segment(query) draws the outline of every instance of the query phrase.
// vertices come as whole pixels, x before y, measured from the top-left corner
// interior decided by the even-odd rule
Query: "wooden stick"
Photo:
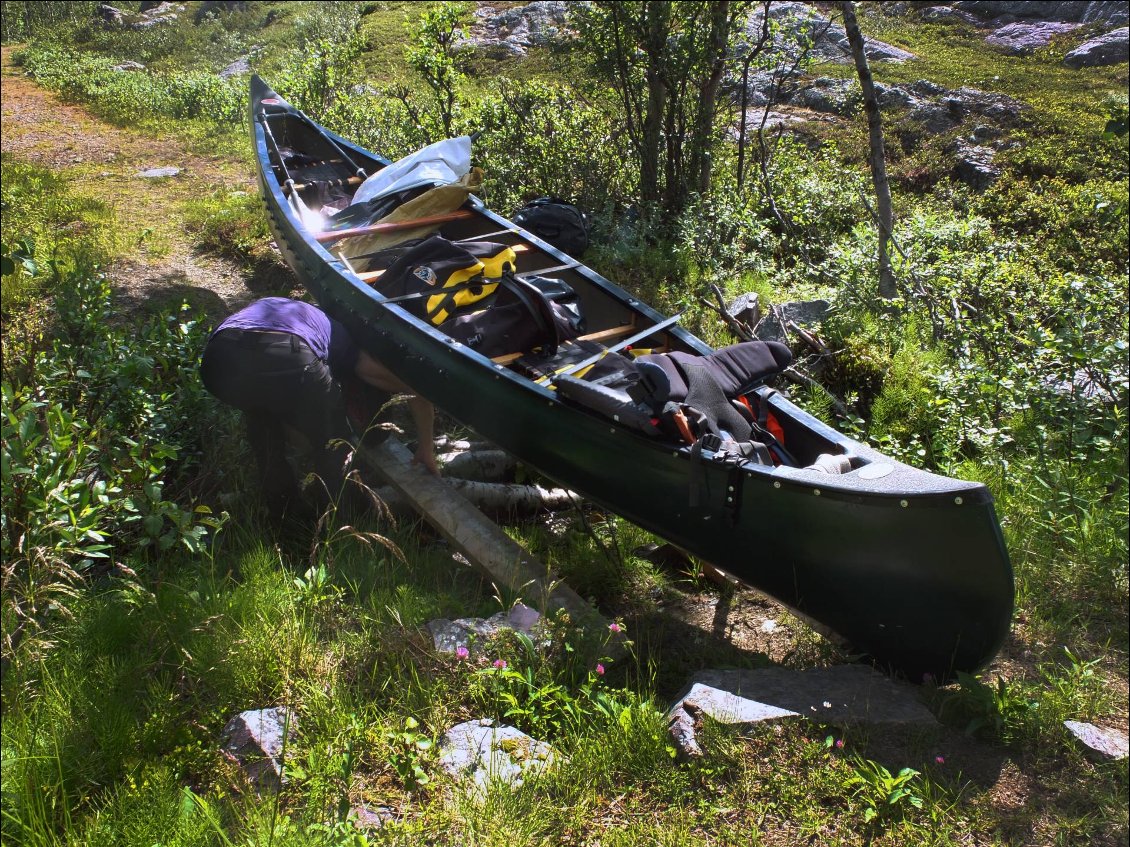
[[[471,218],[476,214],[470,210],[457,210],[450,213],[409,220],[373,224],[368,226],[316,233],[314,237],[320,243],[334,242],[340,239],[372,234],[398,231]]]

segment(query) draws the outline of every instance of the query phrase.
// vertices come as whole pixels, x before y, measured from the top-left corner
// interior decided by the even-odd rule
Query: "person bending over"
[[[242,411],[250,444],[254,454],[268,510],[274,520],[281,520],[301,492],[286,455],[287,427],[297,431],[307,439],[314,454],[314,468],[331,500],[341,492],[351,449],[346,440],[350,433],[341,383],[353,376],[388,396],[401,393],[410,395],[409,406],[416,428],[418,444],[414,461],[438,476],[434,453],[434,409],[430,404],[354,343],[344,326],[313,305],[283,296],[258,300],[224,320],[208,340],[201,362],[201,378],[207,390],[221,401]]]

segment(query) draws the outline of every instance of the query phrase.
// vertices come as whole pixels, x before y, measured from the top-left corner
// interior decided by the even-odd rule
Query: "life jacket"
[[[459,314],[467,311],[496,293],[502,274],[515,271],[517,261],[515,251],[509,246],[493,242],[463,242],[456,244],[440,236],[432,236],[405,250],[381,276],[380,291],[390,298],[402,298],[405,309],[438,327]]]

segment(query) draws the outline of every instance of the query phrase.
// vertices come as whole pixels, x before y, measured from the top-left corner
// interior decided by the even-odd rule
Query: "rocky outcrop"
[[[1104,24],[1110,26],[1118,26],[1130,22],[1130,12],[1126,3],[1118,0],[1097,0],[1091,3],[1084,0],[1065,0],[1045,2],[1041,0],[1021,0],[1017,2],[994,2],[990,0],[961,0],[953,4],[954,9],[972,14],[980,19],[999,26],[1019,20],[1035,20],[1073,22],[1084,24]]]
[[[842,25],[831,20],[809,4],[797,2],[772,3],[767,14],[778,27],[772,50],[785,61],[796,60],[807,48],[815,60],[845,63],[853,62],[845,30]],[[865,52],[870,61],[883,61],[902,62],[914,58],[914,54],[877,40],[865,37]],[[747,43],[757,43],[763,26],[765,13],[761,4],[755,4],[755,8],[746,24],[745,39]]]
[[[997,29],[986,38],[986,42],[1002,49],[1009,55],[1028,55],[1049,45],[1054,38],[1084,26],[1080,23],[1045,21],[1043,22],[1019,22],[1008,24]]]
[[[485,5],[474,11],[477,21],[471,28],[465,45],[479,49],[515,56],[524,56],[532,46],[543,46],[572,35],[567,26],[568,2],[545,1],[530,3],[524,6],[503,11]]]
[[[1070,52],[1064,58],[1063,63],[1073,68],[1094,67],[1127,62],[1130,57],[1130,27],[1123,27],[1086,42]]]

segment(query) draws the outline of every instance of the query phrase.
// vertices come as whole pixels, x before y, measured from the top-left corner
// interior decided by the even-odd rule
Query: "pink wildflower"
[[[844,739],[840,738],[835,741],[835,745],[836,749],[843,749],[844,745]]]
[[[596,666],[595,671],[597,675],[602,675],[606,672],[603,664],[599,663]]]
[[[493,662],[493,666],[497,669],[505,669],[507,666],[507,662],[501,658],[497,659]]]
[[[466,660],[469,656],[469,651],[467,647],[463,646],[458,646],[455,651],[455,656],[460,660]]]
[[[613,633],[619,633],[623,631],[623,628],[618,623],[614,622],[608,625],[608,629]]]
[[[944,756],[939,755],[935,757],[935,763],[940,765],[945,763],[945,759]]]

